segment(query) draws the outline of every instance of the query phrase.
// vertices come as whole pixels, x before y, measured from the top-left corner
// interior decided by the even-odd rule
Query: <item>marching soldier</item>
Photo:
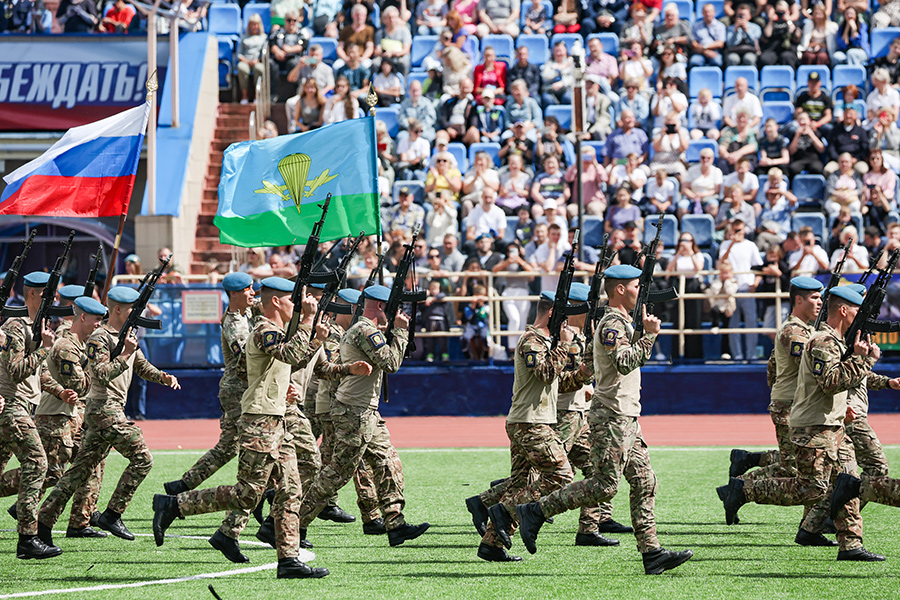
[[[546,519],[564,511],[609,501],[615,496],[619,481],[623,474],[631,487],[631,512],[634,531],[646,574],[658,574],[675,568],[690,559],[693,555],[690,550],[675,552],[662,548],[657,538],[653,511],[657,486],[638,419],[640,415],[640,367],[649,359],[661,324],[659,319],[643,311],[644,332],[635,344],[630,341],[634,331],[630,313],[634,309],[640,289],[639,278],[642,270],[628,265],[618,265],[605,270],[605,290],[610,302],[606,312],[596,329],[593,341],[595,387],[589,418],[594,473],[591,477],[571,484],[529,504],[521,504],[516,507],[523,541],[531,554],[536,552],[535,538]]]
[[[298,559],[301,535],[297,525],[297,511],[301,490],[294,447],[284,419],[292,366],[305,366],[318,349],[327,334],[327,326],[319,324],[313,337],[310,330],[317,303],[310,297],[303,296],[301,324],[291,338],[285,339],[285,329],[293,316],[294,305],[291,299],[294,284],[282,277],[270,277],[262,280],[261,297],[262,315],[256,322],[245,349],[248,385],[241,401],[238,484],[181,493],[177,495],[154,495],[154,538],[159,547],[164,543],[164,534],[175,518],[228,510],[251,511],[263,496],[269,477],[274,475],[276,491],[272,509],[278,557],[277,578],[319,578],[330,574],[326,568],[312,568]],[[236,539],[228,536],[228,527],[225,522],[209,542],[234,562],[246,562]]]
[[[373,367],[369,375],[353,374],[341,379],[333,401],[331,413],[335,439],[332,461],[319,474],[310,490],[304,497],[300,509],[300,526],[302,534],[332,496],[352,478],[362,460],[372,467],[378,488],[377,492],[391,547],[419,537],[429,528],[430,524],[412,525],[405,521],[402,511],[404,506],[402,470],[399,461],[394,462],[389,434],[377,410],[379,401],[383,373],[394,373],[399,369],[407,344],[409,318],[400,311],[394,320],[394,340],[389,344],[377,324],[385,320],[384,307],[390,296],[390,289],[379,285],[367,287],[363,294],[365,304],[363,316],[347,332],[341,341],[340,352],[342,363],[364,361]]]
[[[141,429],[125,418],[124,407],[133,375],[176,389],[180,389],[177,378],[154,367],[144,356],[133,333],[128,336],[121,354],[114,359],[110,356],[118,341],[119,333],[132,310],[132,305],[140,296],[135,289],[124,286],[115,286],[108,291],[109,315],[108,321],[93,332],[87,343],[88,372],[91,382],[86,401],[85,420],[86,428],[81,447],[72,465],[60,479],[44,501],[39,514],[38,532],[45,543],[52,543],[51,531],[71,496],[89,480],[110,449],[114,448],[129,461],[104,512],[97,519],[95,525],[123,539],[134,540],[134,536],[126,527],[121,519],[137,489],[152,468],[152,457],[143,437]]]

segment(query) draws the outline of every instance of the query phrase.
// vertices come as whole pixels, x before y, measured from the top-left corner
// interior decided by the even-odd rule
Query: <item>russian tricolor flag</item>
[[[0,214],[72,217],[100,217],[119,216],[126,211],[132,193],[150,109],[150,102],[102,120],[68,130],[63,137],[42,155],[4,177],[7,186],[0,197]]]

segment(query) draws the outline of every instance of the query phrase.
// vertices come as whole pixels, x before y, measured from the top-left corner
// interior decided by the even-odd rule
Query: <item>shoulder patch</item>
[[[379,331],[378,331],[368,336],[368,338],[373,347],[373,348],[377,349],[387,344],[383,334]]]
[[[93,359],[95,358],[98,347],[95,342],[89,342],[87,346],[86,353],[89,359]]]
[[[237,341],[233,341],[230,345],[230,347],[234,355],[236,356],[240,355],[241,351],[241,347],[239,343]]]
[[[74,363],[66,360],[62,360],[60,366],[60,373],[63,375],[72,375],[74,371]]]
[[[619,334],[619,332],[615,329],[610,328],[603,331],[603,344],[609,346],[615,345]]]
[[[825,365],[825,361],[818,359],[814,359],[813,364],[813,373],[816,375],[820,375],[823,373]]]
[[[11,342],[11,336],[7,334],[5,337],[5,339],[4,343],[0,347],[0,351],[6,351],[9,349]]]
[[[326,360],[330,362],[331,361],[332,351],[326,348],[324,351],[326,359]]]
[[[273,345],[278,342],[278,333],[274,331],[268,331],[264,333],[263,341],[264,347],[268,347]]]
[[[804,344],[798,341],[792,341],[790,347],[790,356],[798,357],[802,355],[803,348]]]
[[[530,368],[534,368],[536,365],[536,358],[537,352],[525,352],[524,355],[525,363],[526,367]]]

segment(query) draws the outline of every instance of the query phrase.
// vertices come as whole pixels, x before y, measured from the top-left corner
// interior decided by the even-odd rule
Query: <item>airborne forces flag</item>
[[[304,244],[321,212],[316,206],[331,192],[332,197],[328,215],[320,237],[321,241],[334,240],[363,231],[375,232],[380,230],[377,160],[374,117],[369,116],[328,125],[307,133],[282,136],[272,139],[236,143],[228,147],[224,154],[219,190],[219,202],[214,224],[220,229],[220,242],[246,247]]]

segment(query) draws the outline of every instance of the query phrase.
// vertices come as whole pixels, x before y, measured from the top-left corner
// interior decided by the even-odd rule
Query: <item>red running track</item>
[[[767,415],[675,415],[642,417],[641,422],[645,438],[650,446],[775,446],[773,425]],[[495,447],[508,447],[503,417],[394,417],[387,420],[394,445],[399,448]],[[161,420],[143,421],[139,423],[151,450],[176,449],[208,449],[215,445],[219,432],[219,421],[211,420]],[[879,414],[868,417],[883,444],[900,444],[900,414]]]

